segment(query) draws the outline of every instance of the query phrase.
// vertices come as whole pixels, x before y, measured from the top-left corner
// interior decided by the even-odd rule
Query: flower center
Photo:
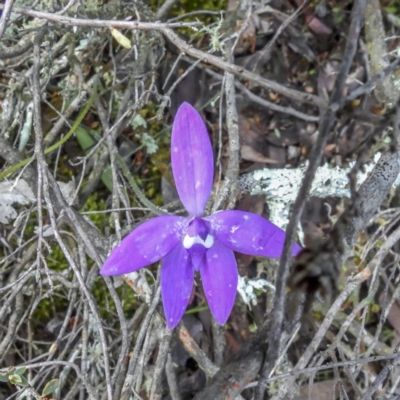
[[[191,237],[187,234],[184,238],[183,242],[183,246],[187,249],[191,249],[193,245],[197,244],[201,244],[202,245],[207,249],[208,249],[213,245],[214,241],[214,237],[208,234],[206,238],[206,240],[204,240],[199,236]]]
[[[214,241],[214,237],[210,233],[210,225],[208,221],[205,221],[198,217],[195,217],[189,224],[186,235],[183,240],[183,246],[188,252],[191,258],[192,264],[196,271],[198,271],[200,267],[202,261],[207,250],[213,245]]]

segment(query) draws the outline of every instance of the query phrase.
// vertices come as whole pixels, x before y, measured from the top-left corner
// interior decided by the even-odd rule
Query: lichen
[[[258,170],[248,175],[241,182],[242,187],[251,187],[251,194],[264,194],[270,210],[270,221],[284,229],[287,225],[291,207],[297,196],[308,164],[306,164],[296,169],[268,169]],[[341,198],[350,196],[348,174],[353,166],[352,162],[347,168],[333,167],[327,164],[318,168],[310,192],[310,196],[323,198],[330,197],[339,197]],[[364,165],[363,170],[358,173],[357,178],[358,187],[362,184],[380,157],[380,153],[377,153],[373,162]],[[395,186],[400,182],[396,181]]]

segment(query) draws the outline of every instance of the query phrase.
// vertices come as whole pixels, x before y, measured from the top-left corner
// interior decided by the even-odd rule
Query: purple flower
[[[222,325],[227,321],[233,307],[237,291],[238,275],[234,251],[255,256],[280,257],[285,239],[285,232],[265,219],[255,214],[236,210],[218,212],[208,217],[202,217],[204,210],[212,189],[214,172],[212,148],[205,125],[201,117],[193,107],[187,103],[183,103],[177,112],[172,129],[171,148],[172,169],[180,199],[188,212],[190,217],[168,216],[156,217],[138,226],[114,249],[99,272],[103,275],[119,275],[136,271],[162,259],[161,274],[162,299],[168,328],[173,329],[181,319],[187,307],[192,291],[195,270],[200,273],[206,298],[212,313],[218,323]],[[293,256],[301,250],[296,243],[293,250]]]

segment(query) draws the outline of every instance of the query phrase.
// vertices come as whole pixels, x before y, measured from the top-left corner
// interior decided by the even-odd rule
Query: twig
[[[325,108],[328,106],[325,100],[316,96],[291,89],[284,86],[273,81],[265,79],[239,66],[227,62],[220,58],[197,49],[187,43],[176,35],[172,28],[189,27],[196,27],[199,23],[161,23],[157,22],[153,23],[149,22],[102,20],[92,20],[67,17],[60,15],[43,12],[35,11],[24,8],[15,7],[13,11],[17,13],[33,17],[40,18],[68,25],[98,28],[111,27],[123,29],[156,30],[160,31],[183,52],[194,57],[228,72],[232,73],[250,81],[259,86],[272,90],[296,101],[308,103],[321,108]],[[0,5],[1,10],[3,5]]]
[[[181,342],[188,353],[196,360],[200,367],[205,373],[208,377],[212,377],[218,372],[219,368],[211,362],[202,350],[198,346],[184,325],[182,321],[181,321],[178,326],[176,331]]]
[[[399,67],[400,63],[400,56],[388,66],[377,74],[373,76],[370,80],[363,85],[351,92],[346,98],[341,101],[341,107],[364,94],[369,93],[375,87],[378,82],[391,74],[395,70]]]
[[[162,115],[163,110],[167,106],[170,101],[170,97],[173,92],[180,82],[197,67],[198,64],[200,64],[201,60],[198,60],[192,64],[184,73],[180,75],[170,87],[163,97],[165,97],[164,98],[159,108],[158,114]],[[170,76],[173,72],[174,67],[173,67],[170,72],[164,84],[164,85],[167,83]],[[174,64],[174,66],[178,63],[181,56],[181,54],[180,54]]]
[[[335,363],[331,363],[318,366],[301,369],[295,369],[290,372],[282,374],[269,378],[267,382],[269,383],[276,382],[280,380],[295,376],[302,374],[306,375],[317,372],[329,370],[335,368],[354,366],[362,364],[366,364],[374,362],[385,361],[397,358],[399,354],[386,354],[388,355],[383,355],[357,359],[358,360],[349,360]],[[253,382],[249,384],[244,388],[251,388],[256,386],[259,382]]]
[[[87,390],[90,395],[92,399],[96,399],[95,391],[88,381],[84,376],[77,365],[73,363],[65,361],[53,360],[49,361],[34,363],[25,363],[17,367],[21,367],[23,366],[27,369],[32,369],[42,367],[53,367],[54,365],[58,365],[74,369],[77,376],[82,382],[86,386]],[[7,369],[0,369],[1,373],[7,371]]]
[[[155,17],[158,20],[162,19],[174,5],[177,1],[178,0],[166,0],[161,6],[158,10]]]
[[[251,338],[242,348],[229,363],[224,365],[204,389],[194,397],[194,400],[220,400],[237,398],[246,385],[257,377],[259,371],[264,357],[265,345],[265,337],[264,330],[260,329]]]
[[[213,318],[212,321],[212,331],[213,347],[214,363],[219,367],[223,364],[224,360],[224,355],[226,344],[225,333],[225,329],[218,324]]]
[[[168,355],[173,331],[165,327],[164,329],[164,333],[159,346],[159,350],[156,364],[153,376],[151,388],[150,393],[150,399],[152,400],[157,397],[161,396],[160,392],[162,376],[167,360]]]
[[[392,362],[387,364],[379,374],[376,378],[372,385],[368,388],[362,397],[361,400],[367,400],[371,399],[374,393],[379,387],[387,377],[400,362],[400,354],[399,355],[396,351],[396,357]]]
[[[106,139],[110,159],[110,163],[112,178],[112,208],[114,209],[119,208],[120,203],[119,202],[118,187],[119,183],[118,180],[118,176],[116,166],[116,147],[114,141],[114,137],[111,133],[110,126],[107,119],[106,115],[106,111],[102,105],[100,98],[96,96],[95,100],[96,106]],[[110,218],[113,222],[118,240],[120,241],[122,240],[121,233],[121,229],[118,212],[112,212]]]
[[[134,373],[136,368],[140,353],[140,349],[142,346],[146,334],[152,318],[156,308],[160,300],[161,292],[160,286],[158,287],[146,316],[142,323],[141,328],[136,341],[132,356],[129,362],[129,366],[127,372],[122,392],[120,399],[124,400],[128,399],[130,395],[130,391],[134,382]]]
[[[67,141],[74,133],[79,125],[83,120],[92,105],[96,95],[96,90],[93,90],[93,93],[85,107],[78,116],[73,125],[66,135],[56,143],[49,147],[44,150],[44,155],[48,154],[57,149]],[[33,157],[29,157],[7,169],[0,173],[0,180],[4,179],[4,178],[26,165],[33,160]]]
[[[35,152],[38,163],[38,173],[41,174],[43,181],[43,194],[48,210],[52,227],[54,232],[55,237],[61,249],[73,270],[88,301],[92,312],[96,320],[97,326],[101,340],[104,360],[104,365],[106,380],[108,399],[112,400],[112,390],[108,351],[104,329],[95,302],[91,293],[86,286],[81,274],[77,266],[68,249],[64,243],[58,231],[57,226],[53,203],[50,198],[49,191],[49,182],[52,178],[48,171],[44,156],[43,141],[43,135],[41,118],[40,95],[40,82],[39,78],[40,68],[40,48],[35,40],[34,51],[35,49],[34,66],[32,76],[32,84],[34,108],[34,122],[36,142],[35,148]],[[57,192],[61,191],[56,183],[51,188]],[[42,187],[39,180],[38,188]]]
[[[29,34],[20,39],[18,43],[16,45],[8,47],[8,48],[1,46],[0,49],[0,59],[8,59],[15,58],[23,54],[29,50],[33,45],[32,38]]]
[[[395,153],[388,151],[381,158],[367,179],[359,189],[354,206],[357,213],[350,218],[347,216],[344,232],[342,237],[345,253],[337,255],[338,261],[338,265],[342,265],[347,258],[359,233],[364,229],[380,205],[384,200],[389,192],[392,185],[399,173],[400,167],[399,163],[400,155],[399,151]],[[355,288],[371,276],[371,271],[369,268],[364,270],[348,281],[345,287],[331,307],[320,326],[312,341],[298,362],[295,368],[300,370],[304,369],[320,344],[342,305]],[[294,385],[294,379],[289,379],[282,387],[278,399],[285,395],[286,390]],[[338,220],[337,224],[343,223],[344,216]]]
[[[7,354],[7,351],[12,344],[13,339],[19,322],[23,313],[23,296],[22,289],[24,282],[28,280],[29,276],[25,281],[22,281],[20,285],[14,289],[11,296],[16,299],[13,305],[11,301],[8,303],[12,304],[12,308],[13,312],[9,318],[6,332],[7,332],[3,339],[0,343],[0,363],[2,363]],[[6,305],[4,304],[3,309]]]
[[[235,80],[235,76],[231,73],[225,72],[224,86],[225,90],[226,108],[226,118],[229,143],[229,159],[224,181],[220,190],[218,190],[212,210],[212,214],[216,212],[224,201],[228,198],[228,204],[227,209],[234,208],[238,191],[239,160],[240,144],[239,138],[238,115],[236,107]],[[252,12],[252,0],[248,5],[244,2],[240,2],[238,7],[248,7],[245,20],[241,28],[237,34],[236,40],[232,44],[230,48],[226,47],[226,57],[232,64],[234,59],[233,54],[239,40],[249,23]],[[222,151],[220,147],[219,152]]]
[[[167,359],[166,365],[165,369],[169,388],[169,390],[172,400],[181,400],[177,379],[174,366],[172,360],[172,358],[170,354],[168,354]]]
[[[36,262],[39,271],[42,262],[50,282],[51,290],[54,290],[53,286],[46,263],[42,256],[42,245],[44,241],[43,236],[43,205],[42,200],[44,179],[43,175],[46,167],[46,163],[44,158],[43,141],[43,133],[40,115],[41,111],[40,104],[41,98],[40,77],[40,48],[45,32],[43,29],[34,39],[34,61],[32,79],[32,93],[34,114],[35,118],[34,122],[35,134],[35,138],[34,157],[37,161],[37,207],[38,229],[38,238]]]
[[[390,64],[387,58],[387,44],[385,40],[386,35],[381,10],[381,5],[379,0],[368,0],[365,9],[365,25],[364,23],[365,42],[368,50],[371,73],[375,74],[379,73]],[[391,75],[388,75],[377,83],[374,92],[375,95],[378,100],[386,103],[389,107],[393,107],[399,99],[399,92],[395,76]]]
[[[255,392],[255,400],[262,400],[267,386],[264,383],[268,378],[274,366],[279,352],[283,318],[284,319],[286,287],[290,264],[290,257],[298,224],[314,178],[317,169],[321,162],[322,154],[335,119],[336,113],[338,110],[343,87],[349,71],[357,46],[365,4],[365,0],[359,0],[354,3],[351,18],[351,23],[349,31],[349,38],[346,44],[344,59],[335,84],[335,89],[332,95],[330,107],[322,121],[318,138],[311,156],[309,165],[305,174],[300,191],[294,205],[291,217],[288,224],[283,252],[281,257],[278,271],[272,319],[273,323],[270,331],[269,340],[269,346],[266,356],[266,360],[261,373],[259,383]]]
[[[35,18],[43,19],[71,26],[76,26],[98,28],[111,28],[128,29],[151,30],[161,30],[165,28],[187,28],[199,26],[200,22],[180,22],[172,23],[150,22],[128,21],[109,20],[91,19],[82,19],[64,16],[59,14],[37,11],[26,8],[13,7],[13,13],[25,15]],[[0,10],[4,10],[5,6],[0,4]]]
[[[42,397],[33,387],[29,386],[24,388],[19,392],[23,393],[26,392],[28,394],[32,395],[35,399],[40,400],[42,399]]]
[[[295,12],[285,19],[279,27],[272,38],[262,50],[258,52],[257,56],[257,60],[254,65],[253,70],[256,70],[259,63],[261,59],[265,64],[269,58],[270,52],[273,46],[285,28],[295,20],[298,16],[304,7],[307,1],[305,0],[302,5],[299,6]]]
[[[290,115],[308,122],[315,122],[319,121],[319,117],[303,113],[294,109],[290,106],[286,107],[270,102],[259,96],[255,94],[248,89],[241,83],[239,81],[235,81],[235,86],[240,90],[252,101],[270,110]]]
[[[307,103],[323,109],[328,107],[326,100],[314,95],[294,90],[273,81],[261,77],[239,66],[230,63],[220,58],[197,49],[183,40],[173,31],[169,28],[165,27],[160,29],[165,36],[184,53],[197,59],[201,59],[205,63],[207,63],[225,71],[233,74],[241,78],[249,81],[256,85],[283,95],[295,101],[298,101],[302,103]]]
[[[5,3],[3,7],[3,12],[0,19],[0,41],[6,29],[8,20],[11,13],[14,1],[15,0],[5,0]]]
[[[270,110],[290,115],[303,120],[311,122],[317,122],[321,119],[319,117],[303,113],[294,109],[290,106],[286,107],[270,102],[259,96],[254,93],[239,81],[235,79],[235,87],[245,94],[248,99]],[[216,79],[220,80],[224,80],[224,75],[222,75],[209,68],[204,68],[205,72]],[[184,60],[190,62],[194,62],[188,57],[183,57]]]
[[[234,74],[226,73],[225,85],[226,101],[226,118],[228,131],[229,145],[229,161],[224,181],[214,204],[212,212],[216,212],[229,194],[229,202],[228,209],[234,207],[238,190],[238,183],[237,181],[239,173],[239,154],[240,148],[238,122],[238,118],[236,106],[234,79],[235,81]]]

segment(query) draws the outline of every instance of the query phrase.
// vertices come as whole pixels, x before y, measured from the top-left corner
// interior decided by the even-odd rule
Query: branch
[[[178,326],[177,330],[177,334],[182,344],[187,352],[196,360],[200,367],[205,373],[209,377],[215,376],[219,369],[216,365],[212,363],[206,355],[200,348],[194,340],[185,326],[181,320]]]
[[[295,101],[310,104],[320,108],[327,108],[328,106],[326,100],[314,95],[302,92],[292,89],[270,80],[262,78],[258,75],[247,70],[242,67],[230,63],[216,56],[204,52],[195,48],[183,40],[173,31],[168,27],[159,28],[168,39],[184,53],[197,59],[201,59],[205,63],[207,63],[225,71],[229,72],[251,82],[257,86],[262,87],[283,95]]]
[[[42,236],[42,229],[43,219],[41,213],[42,209],[42,205],[40,201],[42,194],[45,201],[56,240],[74,272],[81,287],[87,299],[90,308],[96,321],[102,347],[104,360],[104,369],[107,388],[108,399],[112,400],[112,389],[108,351],[105,333],[97,308],[96,303],[91,293],[87,287],[80,271],[77,265],[73,259],[69,250],[62,239],[58,231],[55,212],[53,203],[50,197],[50,187],[53,182],[54,178],[48,170],[45,158],[43,143],[43,134],[41,114],[41,98],[40,75],[40,69],[41,63],[40,58],[40,46],[45,32],[43,31],[35,38],[34,47],[34,61],[32,77],[32,93],[34,108],[35,154],[37,161],[38,185],[37,184],[38,194],[38,211],[40,234]],[[40,252],[41,236],[39,236],[38,250],[38,257]],[[52,190],[60,191],[56,183],[55,183]],[[60,197],[62,198],[61,192]]]
[[[17,57],[23,54],[29,50],[33,46],[32,37],[29,35],[22,37],[16,45],[8,47],[9,48],[1,46],[0,49],[0,59],[9,59]]]
[[[5,3],[5,5],[1,8],[3,8],[3,12],[0,19],[0,39],[1,39],[6,29],[8,20],[11,13],[14,1],[15,0],[6,0]]]
[[[360,232],[364,230],[379,207],[386,198],[400,171],[400,151],[393,153],[389,151],[383,154],[359,190],[356,203],[358,213],[345,221],[346,225],[343,238],[347,250],[345,254],[339,256],[338,263],[343,263],[348,256]],[[258,329],[251,339],[252,344],[235,357],[236,361],[222,367],[207,387],[194,398],[200,400],[211,398],[218,400],[226,399],[229,393],[232,399],[245,388],[240,385],[242,374],[246,374],[248,378],[250,373],[247,369],[249,365],[256,370],[261,367],[263,359],[261,349],[265,344],[268,334],[268,321]],[[362,271],[349,282],[344,290],[332,306],[309,347],[292,372],[284,375],[288,378],[278,398],[285,398],[286,391],[295,384],[296,376],[303,371],[320,344],[336,315],[338,310],[354,289],[371,276],[371,271]],[[265,383],[272,382],[283,378],[283,375],[266,379]],[[229,382],[237,382],[234,384],[223,386],[227,380],[229,376]],[[344,223],[340,218],[337,223]],[[258,375],[256,371],[254,378]]]
[[[274,367],[279,352],[282,327],[285,311],[286,285],[289,273],[291,253],[297,228],[306,200],[307,200],[316,171],[321,162],[323,151],[335,121],[336,114],[338,110],[343,88],[355,54],[362,23],[363,12],[365,7],[365,0],[358,0],[353,7],[351,18],[351,22],[342,65],[335,84],[335,88],[330,101],[330,107],[324,117],[320,126],[320,131],[313,151],[310,158],[310,162],[306,172],[297,198],[294,204],[293,211],[288,225],[284,247],[277,274],[278,278],[276,285],[273,310],[271,319],[273,322],[269,337],[269,346],[265,362],[255,394],[255,400],[260,400],[264,397],[264,393],[267,387],[265,383]]]
[[[389,61],[387,60],[388,50],[385,38],[386,37],[384,26],[379,0],[368,0],[365,10],[365,38],[370,60],[370,66],[372,75],[378,74],[384,70],[389,65]],[[395,75],[390,75],[379,81],[376,85],[374,92],[376,97],[381,101],[387,103],[389,107],[393,107],[399,99],[399,94],[398,85],[395,84]]]
[[[198,22],[178,22],[172,23],[150,22],[130,21],[112,20],[90,19],[83,19],[64,16],[59,14],[37,11],[26,8],[18,7],[14,7],[12,11],[17,14],[29,16],[35,18],[43,19],[71,26],[89,27],[96,28],[112,28],[127,29],[150,30],[162,30],[166,28],[182,28],[195,27],[201,24]],[[0,5],[0,10],[5,10],[6,6],[4,5]]]
[[[171,28],[193,27],[194,28],[200,24],[196,22],[184,23],[172,23],[150,22],[107,20],[91,19],[93,20],[68,17],[59,14],[55,14],[30,10],[25,8],[15,7],[12,12],[20,14],[73,26],[100,28],[110,28],[148,30],[156,30],[160,31],[174,44],[184,53],[238,76],[248,80],[261,87],[272,90],[296,101],[307,103],[311,104],[320,108],[326,108],[327,104],[326,100],[314,95],[291,89],[270,80],[262,78],[258,75],[251,72],[241,67],[227,62],[220,58],[197,49],[180,38]],[[5,7],[0,4],[0,10]]]
[[[220,370],[210,381],[206,388],[197,394],[193,400],[210,400],[208,399],[219,400],[234,399],[238,397],[241,392],[249,382],[254,381],[259,371],[263,361],[265,348],[265,341],[266,337],[264,326],[257,331],[238,354],[234,358],[231,362],[223,366]]]
[[[368,177],[359,189],[353,206],[356,211],[349,216],[346,212],[343,214],[334,227],[344,226],[342,235],[340,237],[344,251],[335,255],[337,265],[341,266],[345,262],[353,248],[356,240],[361,231],[365,229],[369,222],[388,195],[392,186],[399,174],[400,170],[400,150],[398,147],[395,152],[389,151],[382,155],[378,162]],[[296,365],[295,369],[300,370],[304,369],[317,349],[334,319],[337,313],[354,289],[371,276],[371,269],[374,263],[370,263],[370,265],[349,281],[344,289],[331,307],[320,326],[312,341]],[[293,386],[295,382],[295,378],[290,378],[282,387],[278,397],[275,398],[286,398],[285,394],[289,388]],[[398,109],[396,117],[395,126],[398,126],[400,119],[400,113]],[[382,252],[388,250],[383,245]]]

